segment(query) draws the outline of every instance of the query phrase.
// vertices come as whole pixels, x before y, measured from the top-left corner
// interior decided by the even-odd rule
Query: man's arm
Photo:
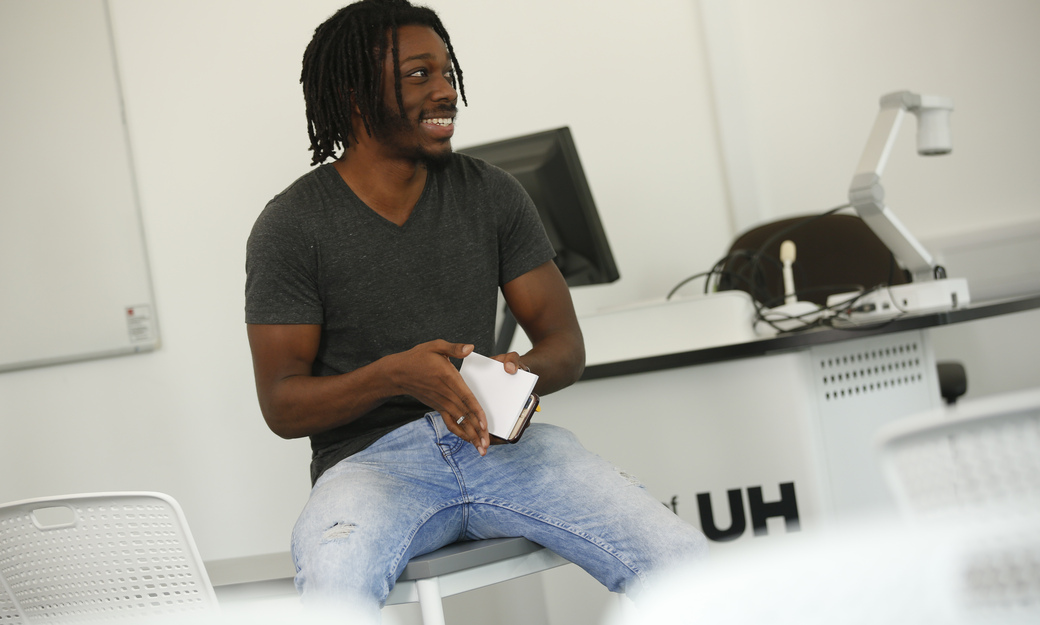
[[[535,392],[546,394],[559,390],[577,381],[584,370],[585,354],[583,339],[566,282],[553,262],[549,261],[502,286],[506,301],[514,317],[530,338],[533,348],[521,357],[514,353],[500,355],[495,358],[505,363],[506,371],[513,373],[516,366],[525,366],[539,376]]]
[[[473,351],[473,346],[437,340],[421,344],[406,352],[390,355],[348,373],[334,376],[312,376],[311,369],[320,343],[321,327],[317,325],[267,325],[249,324],[247,328],[260,407],[269,428],[283,438],[295,438],[317,434],[348,423],[372,410],[394,395],[409,395],[441,413],[450,431],[472,443],[483,455],[489,442],[485,413],[448,358],[461,358]],[[460,425],[455,422],[461,416],[467,417]]]

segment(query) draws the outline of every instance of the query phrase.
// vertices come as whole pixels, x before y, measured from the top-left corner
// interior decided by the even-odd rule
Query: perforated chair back
[[[0,599],[0,625],[39,623],[106,622],[115,620],[142,621],[151,616],[217,609],[217,600],[179,504],[169,496],[157,493],[100,493],[35,499],[0,505],[0,583],[4,592]]]
[[[1040,388],[962,402],[956,406],[895,423],[880,434],[883,469],[889,484],[902,509],[914,517],[989,516],[1002,517],[1017,513],[1035,514],[1040,511]]]

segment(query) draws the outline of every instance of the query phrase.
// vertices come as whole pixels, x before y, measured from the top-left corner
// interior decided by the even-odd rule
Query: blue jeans
[[[706,555],[707,543],[699,531],[680,519],[630,477],[582,447],[574,435],[565,429],[542,423],[531,424],[518,444],[492,446],[482,458],[471,445],[448,431],[438,413],[431,413],[384,436],[370,447],[338,463],[319,478],[293,531],[292,552],[297,569],[296,584],[304,600],[348,602],[368,613],[378,612],[408,560],[459,540],[523,536],[550,549],[582,567],[613,592],[639,593],[655,572]]]

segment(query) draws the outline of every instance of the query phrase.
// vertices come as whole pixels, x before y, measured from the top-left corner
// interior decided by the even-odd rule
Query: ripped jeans
[[[482,458],[471,445],[448,431],[438,413],[431,413],[384,436],[373,445],[330,468],[319,478],[293,531],[292,554],[297,568],[296,585],[305,600],[347,602],[363,612],[377,613],[409,559],[459,540],[522,536],[547,547],[586,570],[613,592],[639,593],[656,572],[706,555],[707,542],[697,529],[677,517],[636,482],[584,448],[568,430],[542,423],[533,423],[517,444],[492,446]]]

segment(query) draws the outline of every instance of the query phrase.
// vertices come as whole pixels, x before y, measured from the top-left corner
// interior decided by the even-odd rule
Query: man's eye
[[[407,75],[410,77],[425,77],[428,75],[426,69],[417,69]]]
[[[456,86],[456,76],[454,71],[450,71],[445,73],[445,78],[451,85],[454,89]]]

